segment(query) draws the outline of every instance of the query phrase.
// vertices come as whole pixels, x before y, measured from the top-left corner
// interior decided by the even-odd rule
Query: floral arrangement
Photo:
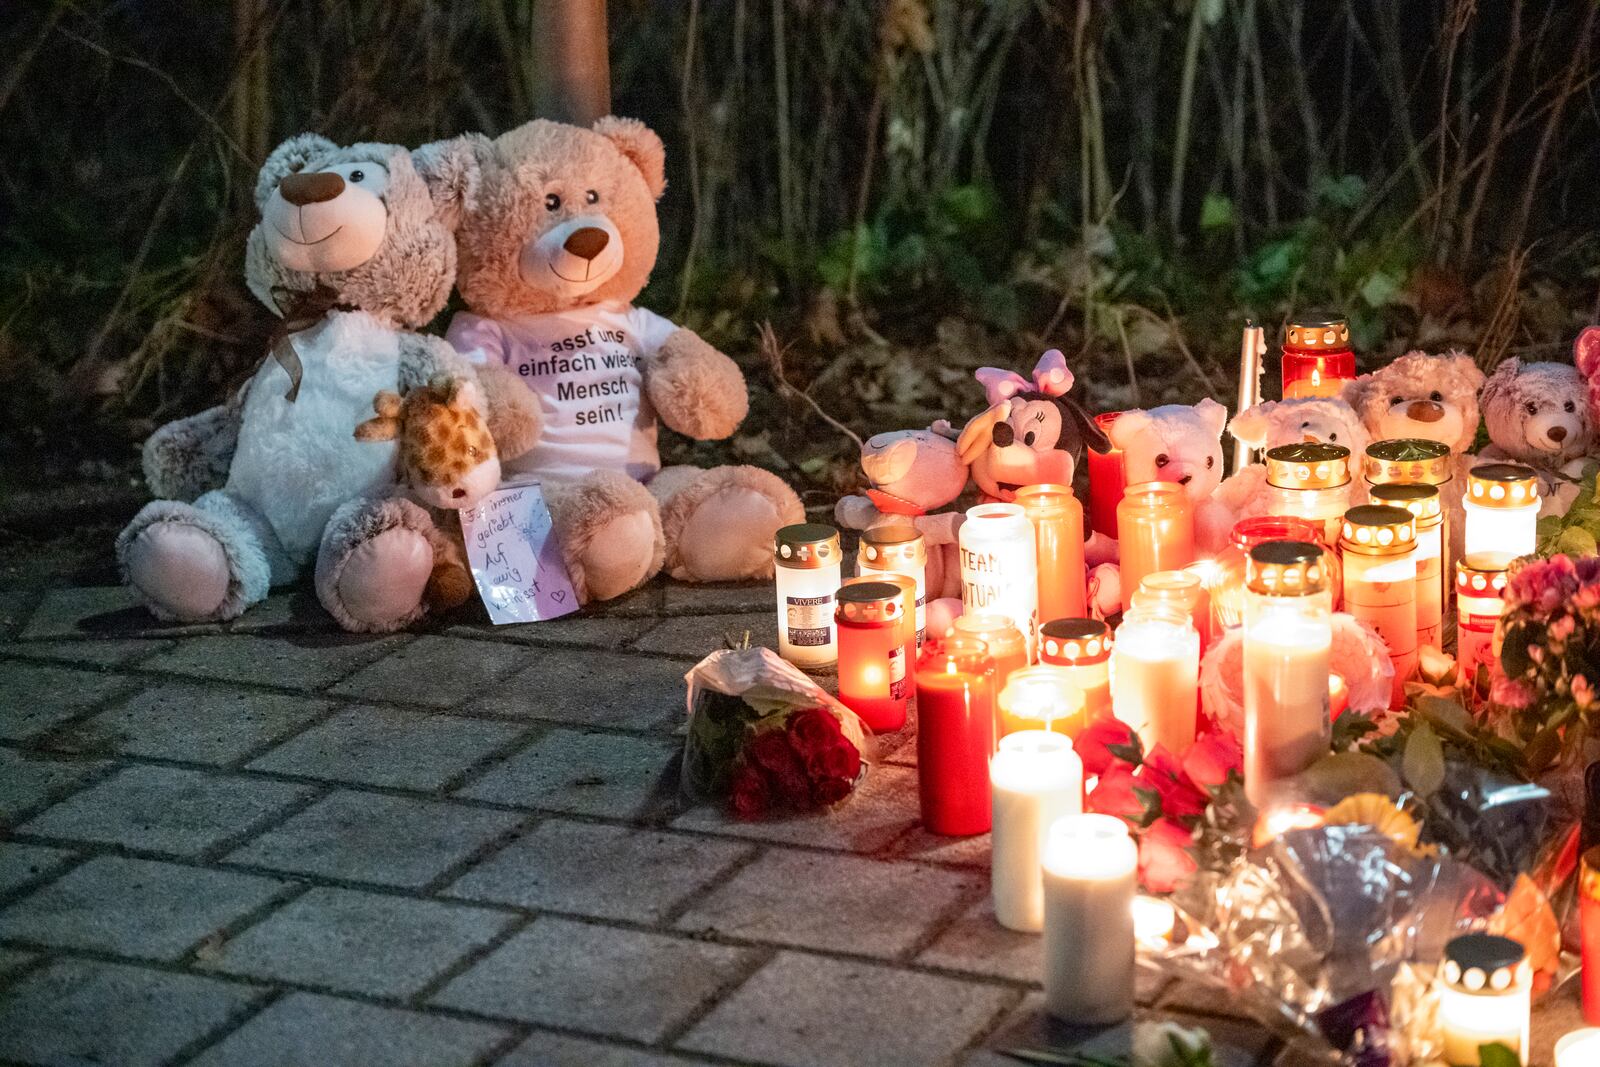
[[[1507,731],[1523,750],[1529,771],[1538,773],[1564,756],[1580,752],[1585,741],[1600,723],[1600,556],[1576,558],[1560,554],[1544,559],[1532,558],[1516,561],[1509,570],[1502,621],[1501,677],[1496,678],[1490,693],[1491,703],[1503,713]]]
[[[850,796],[863,767],[858,745],[846,737],[839,718],[826,707],[815,705],[769,715],[754,722],[734,761],[730,777],[730,803],[735,814],[745,818],[758,818],[781,808],[800,811],[831,806]]]

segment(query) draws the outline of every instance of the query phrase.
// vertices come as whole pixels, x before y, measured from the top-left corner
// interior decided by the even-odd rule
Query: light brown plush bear
[[[610,599],[645,582],[664,566],[671,577],[695,582],[771,575],[773,536],[779,526],[803,521],[804,512],[794,492],[772,473],[748,466],[660,468],[656,421],[697,440],[731,436],[747,413],[746,385],[737,364],[690,331],[631,303],[645,286],[659,251],[656,202],[664,190],[664,150],[659,137],[638,121],[607,116],[588,129],[538,119],[493,139],[473,134],[420,150],[424,158],[466,145],[482,175],[459,232],[460,262],[457,286],[470,311],[454,316],[447,337],[470,361],[511,369],[539,400],[543,433],[528,455],[506,465],[507,472],[536,475],[544,486],[573,584],[581,601]]]

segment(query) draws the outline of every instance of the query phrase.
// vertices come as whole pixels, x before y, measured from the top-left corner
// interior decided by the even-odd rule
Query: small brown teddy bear
[[[1486,379],[1471,357],[1455,350],[1440,356],[1413,350],[1371,373],[1346,384],[1342,398],[1360,415],[1372,441],[1400,438],[1417,438],[1443,442],[1459,456],[1470,452],[1480,421],[1478,394]]]
[[[1544,514],[1564,514],[1577,494],[1576,481],[1596,444],[1596,424],[1587,399],[1594,384],[1595,359],[1589,361],[1588,371],[1563,363],[1545,362],[1525,363],[1514,357],[1503,360],[1486,382],[1479,397],[1484,421],[1491,443],[1478,454],[1482,461],[1508,461],[1527,465],[1539,472]],[[1574,354],[1583,358],[1582,338]],[[1600,343],[1600,330],[1595,330],[1596,341]]]
[[[461,227],[458,288],[470,311],[456,315],[447,330],[450,342],[476,364],[508,367],[539,402],[544,428],[535,447],[506,470],[536,476],[544,486],[573,586],[582,602],[613,598],[645,582],[663,566],[672,577],[695,582],[771,575],[773,537],[778,527],[804,520],[796,494],[775,475],[750,466],[660,468],[656,421],[697,440],[728,438],[747,414],[747,389],[738,365],[692,332],[631,303],[645,286],[660,246],[656,202],[664,190],[664,149],[658,136],[636,120],[606,117],[589,129],[537,119],[493,139],[474,134],[420,150],[424,158],[466,146],[482,175]]]

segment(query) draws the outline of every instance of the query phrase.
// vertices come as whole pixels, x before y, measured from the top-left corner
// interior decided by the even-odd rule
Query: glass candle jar
[[[1218,634],[1244,625],[1246,568],[1249,551],[1258,545],[1273,541],[1296,541],[1320,543],[1325,547],[1336,542],[1323,542],[1321,525],[1308,520],[1282,516],[1266,516],[1239,520],[1231,529],[1229,545],[1217,555],[1209,591],[1212,616]],[[1328,551],[1329,583],[1337,607],[1341,582],[1336,553]]]
[[[1128,486],[1117,508],[1122,593],[1124,611],[1131,606],[1133,596],[1145,576],[1156,571],[1180,569],[1195,560],[1193,506],[1182,485],[1174,482],[1145,482]]]
[[[1457,686],[1466,695],[1470,707],[1478,707],[1487,696],[1487,687],[1500,672],[1495,636],[1497,626],[1504,609],[1503,593],[1507,582],[1507,569],[1513,557],[1508,555],[1482,553],[1469,555],[1456,563],[1457,653]],[[1480,686],[1479,667],[1487,670]]]
[[[1580,865],[1579,896],[1581,937],[1581,969],[1582,973],[1581,1000],[1584,1020],[1592,1025],[1600,1025],[1600,847],[1593,847],[1582,853]]]
[[[1085,724],[1083,695],[1073,684],[1068,668],[1042,664],[1013,671],[998,697],[997,736],[1002,737],[1024,730],[1059,732],[1075,738]]]
[[[1355,356],[1349,345],[1348,323],[1343,316],[1327,313],[1310,313],[1294,318],[1287,324],[1281,362],[1284,400],[1306,397],[1338,397],[1346,383],[1356,377]]]
[[[862,533],[857,556],[858,576],[872,577],[884,574],[899,574],[913,581],[915,605],[914,622],[916,647],[920,648],[925,638],[926,622],[926,572],[927,554],[925,536],[912,525],[896,523],[870,529]]]
[[[842,556],[838,531],[823,524],[799,524],[779,528],[775,538],[775,575],[780,656],[799,667],[813,670],[834,664],[838,657],[835,622],[835,595],[840,585]]]
[[[902,588],[889,582],[858,582],[841,587],[837,593],[838,661],[838,699],[857,713],[868,728],[878,733],[896,732],[905,725],[908,699],[912,691],[911,665],[907,661],[904,596]]]
[[[1247,571],[1246,618],[1244,633],[1244,778],[1247,797],[1264,811],[1274,783],[1299,773],[1328,753],[1331,739],[1330,668],[1332,633],[1331,606],[1323,549],[1316,543],[1277,541],[1252,548]]]
[[[977,638],[984,642],[995,665],[994,689],[996,694],[1003,690],[1012,672],[1028,665],[1028,650],[1021,632],[1008,616],[990,614],[959,615],[952,625],[950,633]]]
[[[916,668],[918,788],[922,822],[930,833],[949,836],[980,834],[990,829],[989,761],[994,752],[994,665],[982,641],[957,634],[942,642],[930,642]]]
[[[1033,527],[1020,505],[1012,503],[981,504],[968,510],[959,531],[960,569],[964,612],[1001,615],[1009,617],[1024,637],[1030,660],[1037,617],[1038,582],[1036,545]]]
[[[1042,930],[1043,903],[1041,858],[1048,828],[1062,817],[1082,813],[1083,768],[1070,739],[1059,733],[1028,730],[1003,737],[989,768],[992,802],[991,875],[993,904],[997,921],[1008,928],[1030,933]]]
[[[1536,525],[1541,504],[1536,471],[1528,467],[1510,463],[1476,465],[1469,473],[1467,490],[1463,498],[1465,510],[1465,554],[1484,553],[1501,553],[1517,557],[1530,554],[1535,550],[1537,539]]]
[[[1195,739],[1198,707],[1199,637],[1189,614],[1171,604],[1153,604],[1128,610],[1118,630],[1111,665],[1113,714],[1138,733],[1147,752],[1159,743],[1175,756],[1184,753]]]
[[[1443,443],[1425,439],[1387,439],[1370,443],[1363,458],[1363,474],[1369,488],[1376,485],[1401,483],[1434,485],[1439,489],[1442,505],[1449,505],[1452,499],[1450,483],[1453,479],[1454,461],[1450,448]],[[1450,506],[1442,506],[1441,537],[1441,596],[1444,602],[1448,601],[1454,562],[1452,546]]]
[[[1408,510],[1380,505],[1362,505],[1347,511],[1340,542],[1344,575],[1344,610],[1374,628],[1387,645],[1394,670],[1390,707],[1403,707],[1405,681],[1414,675],[1418,660],[1416,641],[1416,609],[1415,518]]]
[[[1440,998],[1438,1018],[1443,1040],[1445,1062],[1452,1067],[1479,1067],[1481,1045],[1500,1043],[1527,1063],[1531,1014],[1532,970],[1523,945],[1512,939],[1486,934],[1467,934],[1448,941],[1437,983]]]
[[[1337,539],[1343,514],[1351,504],[1350,450],[1342,446],[1310,442],[1300,442],[1268,449],[1264,456],[1268,485],[1263,495],[1270,514],[1304,519],[1319,525],[1319,540],[1329,544]]]
[[[1092,448],[1085,449],[1089,486],[1089,521],[1091,530],[1114,540],[1118,535],[1117,522],[1117,508],[1123,497],[1126,482],[1122,451],[1113,446],[1106,452],[1100,452]],[[1094,416],[1095,425],[1105,434],[1121,412],[1110,412]]]
[[[904,647],[908,676],[914,682],[914,666],[918,652],[915,627],[916,587],[914,581],[902,574],[892,572],[845,579],[841,587],[841,591],[855,585],[877,582],[893,585],[901,592],[901,610],[898,616],[898,630],[900,639]]]
[[[1187,569],[1171,571],[1158,571],[1146,575],[1133,595],[1131,608],[1160,603],[1170,604],[1189,614],[1201,641],[1202,656],[1208,644],[1210,606],[1208,594],[1202,576],[1192,569],[1196,564],[1191,564]]]
[[[1109,666],[1113,645],[1113,637],[1109,626],[1104,621],[1088,618],[1063,618],[1047,622],[1041,628],[1040,663],[1064,669],[1072,684],[1083,696],[1085,723],[1092,722],[1112,712]]]
[[[1444,547],[1442,538],[1443,514],[1438,487],[1417,483],[1397,483],[1368,487],[1372,504],[1405,508],[1416,518],[1416,591],[1418,626],[1418,644],[1442,649],[1443,598],[1441,581]]]
[[[1087,578],[1084,553],[1084,519],[1082,507],[1073,494],[1070,486],[1052,483],[1026,486],[1016,491],[1015,502],[1021,506],[1034,527],[1037,556],[1038,590],[1038,619],[1084,615]]]

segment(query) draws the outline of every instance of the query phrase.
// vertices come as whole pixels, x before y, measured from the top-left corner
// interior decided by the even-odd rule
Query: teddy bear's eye
[[[1442,402],[1444,398],[1440,391],[1435,390],[1430,393],[1430,399],[1435,402]]]
[[[480,456],[480,451],[477,446],[468,446],[467,451],[470,458],[476,459]]]
[[[1524,406],[1528,415],[1536,415],[1539,409],[1537,403],[1529,401]]]
[[[546,209],[550,211],[555,211],[560,209],[562,202],[560,197],[555,194],[547,194],[544,201]]]
[[[349,180],[352,182],[359,183],[365,179],[365,173],[361,169],[352,170],[349,176]]]
[[[1329,443],[1337,443],[1337,431],[1328,433],[1328,439]]]
[[[588,204],[594,204],[598,203],[599,195],[595,190],[588,190],[585,195],[585,199]]]
[[[1396,406],[1405,402],[1404,398],[1400,396],[1393,396],[1391,399],[1391,406]]]
[[[1206,460],[1206,466],[1208,470],[1214,468],[1215,462],[1215,457],[1209,455]]]
[[[1155,456],[1155,464],[1157,468],[1163,468],[1170,464],[1170,456],[1164,452]]]
[[[1563,410],[1568,413],[1572,413],[1576,410],[1574,402],[1569,400],[1564,403]]]

